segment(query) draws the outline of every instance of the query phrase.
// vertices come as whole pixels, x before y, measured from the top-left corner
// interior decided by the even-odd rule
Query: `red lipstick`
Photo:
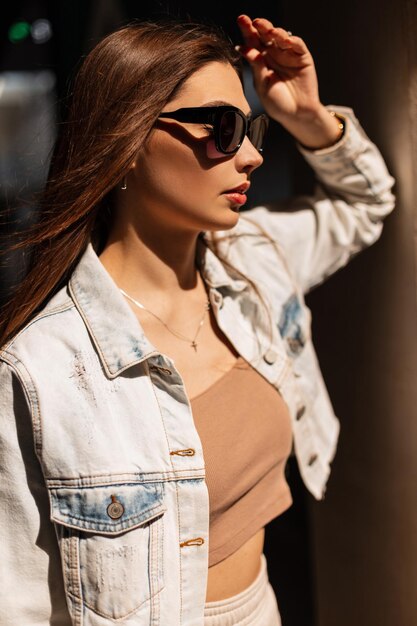
[[[231,203],[238,206],[242,206],[246,203],[247,199],[246,193],[250,186],[250,181],[246,181],[225,192],[224,193]]]

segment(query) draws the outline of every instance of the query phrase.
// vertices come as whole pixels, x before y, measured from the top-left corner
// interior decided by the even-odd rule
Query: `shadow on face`
[[[162,130],[181,143],[192,151],[199,164],[202,169],[208,170],[220,163],[234,158],[234,154],[226,155],[216,151],[213,138],[209,132],[205,130],[201,131],[196,124],[193,129],[191,124],[186,125],[182,123],[171,120],[158,119],[155,125],[155,129]],[[214,157],[207,154],[211,155],[215,153],[219,156]],[[205,135],[199,136],[202,131]]]

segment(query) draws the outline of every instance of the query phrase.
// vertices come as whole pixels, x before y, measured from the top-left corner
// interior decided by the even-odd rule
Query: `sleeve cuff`
[[[351,108],[332,105],[328,105],[326,108],[342,115],[345,119],[345,131],[343,137],[333,145],[326,148],[315,150],[310,150],[305,148],[297,142],[297,148],[303,156],[312,166],[319,163],[324,164],[328,161],[328,157],[331,156],[333,161],[335,159],[345,159],[352,160],[365,149],[368,139]]]

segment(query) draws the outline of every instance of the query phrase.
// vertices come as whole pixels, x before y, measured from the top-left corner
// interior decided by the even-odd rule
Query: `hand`
[[[245,45],[238,47],[240,53],[250,64],[253,72],[254,84],[261,102],[269,116],[282,124],[304,145],[315,149],[325,147],[337,141],[340,131],[337,121],[329,113],[320,101],[316,71],[313,59],[303,40],[274,25],[264,18],[258,18],[252,21],[247,15],[240,15],[237,20]]]

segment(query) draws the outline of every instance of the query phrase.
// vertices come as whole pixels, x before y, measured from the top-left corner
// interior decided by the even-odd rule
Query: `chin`
[[[217,231],[232,229],[238,222],[239,220],[239,213],[238,209],[234,211],[234,210],[229,207],[227,213],[222,215],[222,219],[212,220],[209,226],[204,230]]]

